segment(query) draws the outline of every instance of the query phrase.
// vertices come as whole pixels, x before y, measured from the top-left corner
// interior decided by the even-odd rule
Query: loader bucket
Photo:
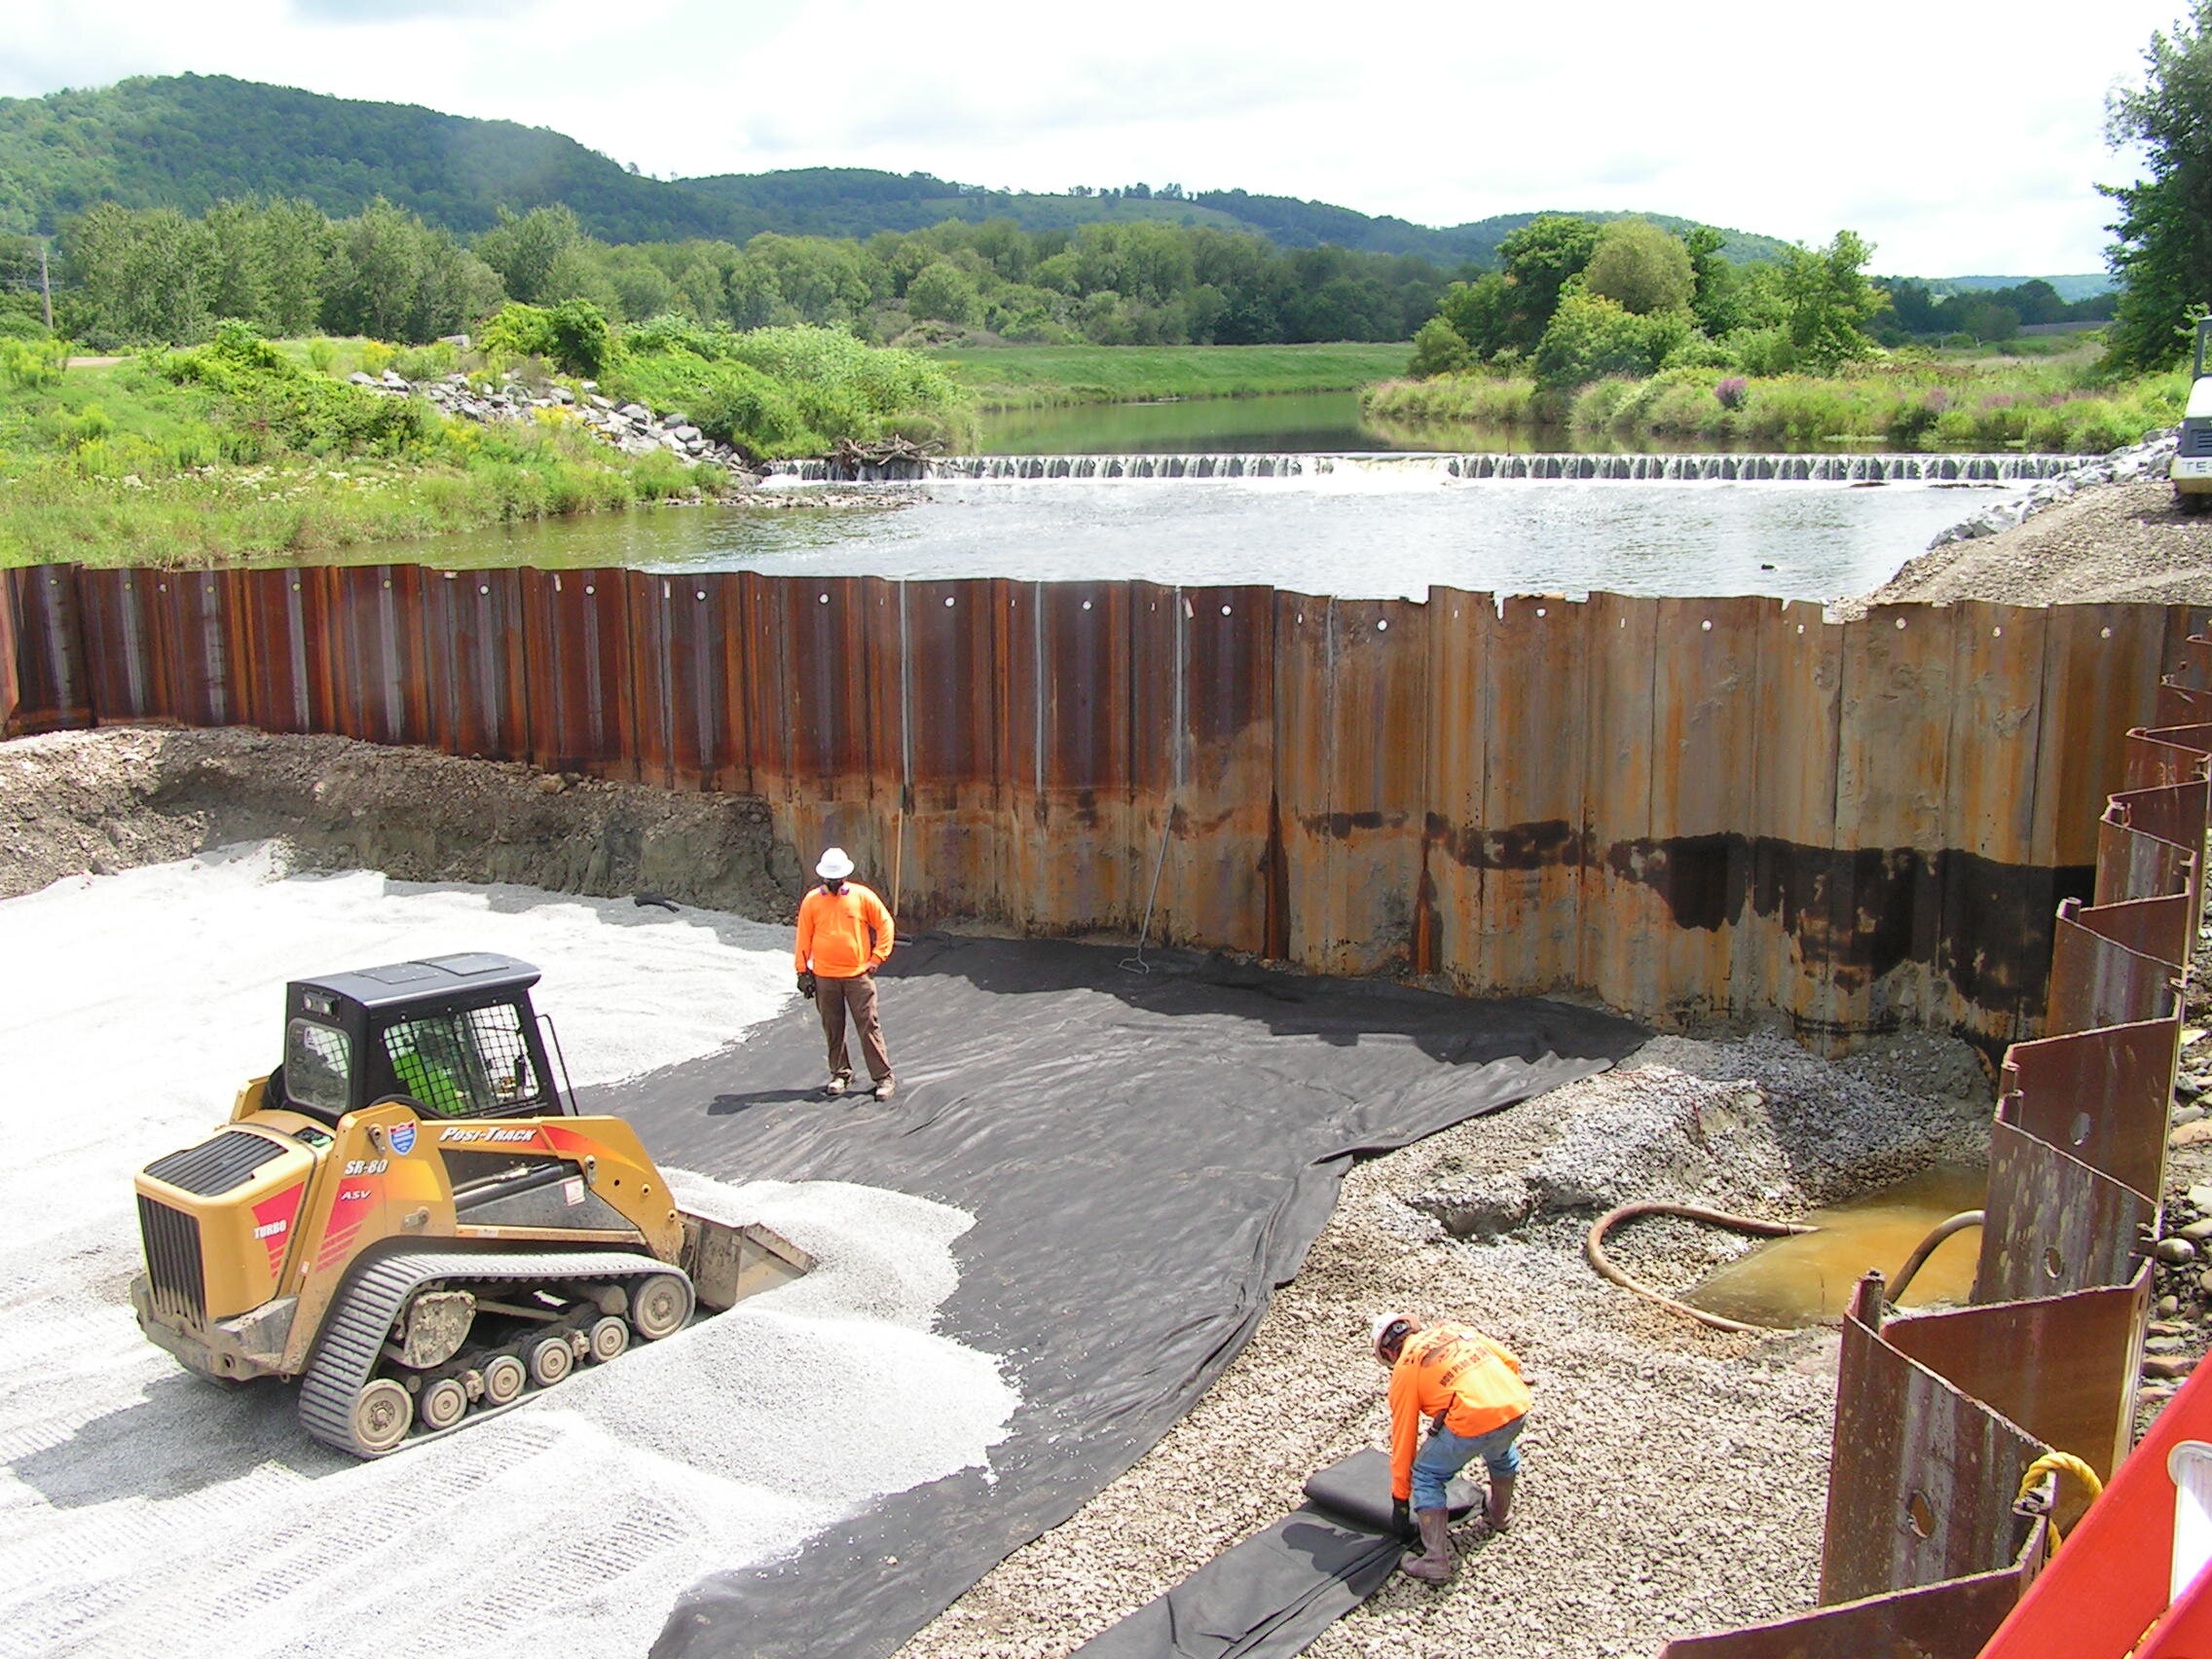
[[[691,1277],[699,1306],[719,1312],[749,1297],[773,1289],[804,1275],[816,1265],[811,1255],[762,1224],[731,1225],[686,1211],[682,1213],[684,1239],[682,1265]]]

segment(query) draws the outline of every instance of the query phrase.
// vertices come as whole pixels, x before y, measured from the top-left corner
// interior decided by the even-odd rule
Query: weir
[[[823,459],[770,462],[764,474],[772,483],[1083,480],[1126,479],[1276,479],[1356,474],[1431,477],[1438,482],[1525,481],[1746,482],[2020,484],[2056,476],[2081,466],[2078,456],[1997,454],[1492,454],[1136,453],[1114,455],[1047,455],[908,459],[852,464]]]
[[[2103,798],[2123,784],[2125,732],[2153,718],[2161,671],[2179,658],[2194,613],[2158,606],[1896,606],[1839,625],[1814,606],[1754,599],[1541,598],[1431,589],[1426,601],[1341,601],[1255,587],[820,578],[395,566],[199,572],[51,567],[6,572],[0,590],[0,719],[9,733],[145,720],[335,733],[682,789],[757,793],[793,843],[846,845],[910,919],[970,919],[1039,935],[1107,934],[1247,952],[1330,974],[1424,974],[1466,993],[1583,992],[1653,1024],[1777,1011],[1819,1047],[1907,1025],[1961,1033],[1992,1052],[2042,1030],[2052,952],[2083,930],[2057,915],[2062,901],[2094,899]]]

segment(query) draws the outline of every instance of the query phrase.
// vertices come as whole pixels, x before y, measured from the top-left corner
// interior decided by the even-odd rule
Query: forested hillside
[[[1145,222],[1253,233],[1286,249],[1324,246],[1420,258],[1445,268],[1493,263],[1500,240],[1535,217],[1526,212],[1439,229],[1293,198],[1161,185],[1074,186],[1067,194],[1009,194],[915,173],[827,167],[665,181],[651,179],[553,130],[451,116],[418,106],[344,99],[216,75],[130,79],[113,87],[0,101],[0,231],[50,235],[93,203],[178,209],[195,218],[224,201],[252,197],[305,201],[334,219],[355,216],[380,198],[464,239],[494,227],[502,208],[518,213],[558,202],[572,210],[587,235],[613,243],[707,238],[742,241],[763,232],[864,240],[879,232],[912,233],[947,221],[1010,220],[1030,232],[1068,230],[1087,224]],[[1723,256],[1740,260],[1777,257],[1783,244],[1770,238],[1724,230]]]

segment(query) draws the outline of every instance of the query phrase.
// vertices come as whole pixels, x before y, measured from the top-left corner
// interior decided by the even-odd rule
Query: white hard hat
[[[854,863],[841,847],[832,846],[826,849],[816,868],[816,873],[825,880],[840,880],[852,874],[855,868]]]
[[[1406,1339],[1421,1327],[1419,1318],[1400,1312],[1389,1312],[1377,1317],[1371,1329],[1371,1344],[1378,1358],[1385,1364],[1394,1364]]]

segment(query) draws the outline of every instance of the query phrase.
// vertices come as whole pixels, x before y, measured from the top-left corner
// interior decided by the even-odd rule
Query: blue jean
[[[1515,1478],[1521,1465],[1517,1441],[1527,1420],[1525,1415],[1480,1436],[1460,1436],[1444,1427],[1433,1429],[1416,1456],[1411,1472],[1411,1508],[1415,1511],[1447,1508],[1446,1484],[1479,1455],[1493,1480]]]

